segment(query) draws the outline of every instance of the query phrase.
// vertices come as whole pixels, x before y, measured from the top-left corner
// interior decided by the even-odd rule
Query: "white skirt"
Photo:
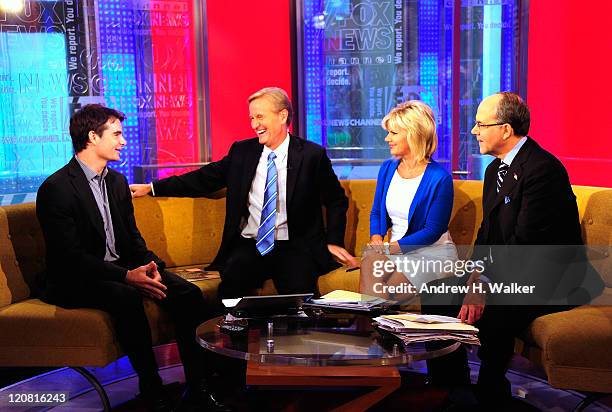
[[[443,242],[439,241],[431,245],[422,247],[403,254],[387,254],[388,259],[394,263],[398,272],[403,273],[410,282],[419,290],[422,285],[437,279],[447,278],[456,275],[458,257],[456,248],[449,235]]]

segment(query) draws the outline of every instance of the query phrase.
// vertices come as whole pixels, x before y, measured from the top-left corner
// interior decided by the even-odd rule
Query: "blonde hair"
[[[407,132],[407,141],[410,151],[417,161],[428,161],[436,150],[438,142],[435,119],[432,109],[426,104],[421,101],[415,100],[411,100],[400,104],[395,107],[383,118],[381,126],[387,131],[400,129]]]
[[[248,99],[248,103],[250,103],[254,100],[264,97],[269,97],[273,104],[278,113],[279,112],[286,109],[288,113],[286,124],[288,126],[290,125],[293,115],[292,105],[287,94],[283,89],[276,87],[266,87],[252,94]]]

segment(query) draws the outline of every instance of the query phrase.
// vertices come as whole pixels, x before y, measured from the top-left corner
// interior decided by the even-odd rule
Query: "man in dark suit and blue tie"
[[[277,87],[263,88],[248,98],[251,126],[258,137],[233,143],[226,157],[194,171],[154,182],[149,185],[131,185],[133,195],[200,197],[226,188],[226,214],[222,241],[218,254],[209,268],[220,270],[222,281],[219,287],[219,297],[226,298],[249,295],[268,278],[272,278],[279,294],[314,292],[317,290],[317,277],[338,266],[334,260],[356,267],[359,263],[343,247],[348,201],[323,147],[289,134],[288,130],[293,114],[292,106],[285,91]],[[324,220],[322,209],[324,205],[326,214]]]
[[[522,334],[536,317],[571,308],[570,304],[583,304],[590,297],[583,287],[588,268],[583,255],[580,223],[576,201],[566,170],[560,161],[527,136],[530,125],[529,108],[516,93],[502,92],[485,98],[479,106],[472,132],[476,137],[481,153],[496,156],[485,171],[483,194],[483,219],[476,239],[472,260],[484,261],[486,265],[483,273],[474,272],[467,281],[469,285],[483,283],[516,283],[535,286],[533,295],[478,294],[472,293],[454,297],[460,308],[458,317],[463,321],[478,326],[481,344],[478,353],[481,363],[477,388],[478,399],[488,407],[510,401],[511,387],[505,375],[514,350],[514,338]],[[433,382],[445,385],[470,385],[466,351],[462,348],[454,353],[428,362],[429,371]],[[600,289],[601,280],[593,279],[592,290]],[[450,315],[457,315],[456,309],[451,310]],[[423,300],[427,306],[429,296]]]

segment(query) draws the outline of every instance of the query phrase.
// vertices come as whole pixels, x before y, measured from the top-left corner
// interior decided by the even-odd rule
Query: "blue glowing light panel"
[[[72,155],[72,145],[67,133],[68,101],[66,50],[63,34],[37,33],[14,33],[0,32],[0,114],[0,191],[0,195],[35,191],[46,176],[63,166]]]
[[[101,67],[103,81],[102,93],[107,96],[106,101],[107,105],[126,114],[126,119],[123,123],[123,133],[128,144],[122,152],[122,164],[113,164],[112,167],[127,176],[128,180],[132,180],[132,165],[139,164],[141,157],[138,132],[137,99],[135,63],[136,57],[136,48],[134,42],[134,11],[130,3],[120,0],[107,0],[98,2],[98,17],[100,37]]]
[[[384,159],[389,156],[388,147],[384,141],[385,133],[380,126],[382,118],[397,104],[412,99],[421,100],[431,106],[436,116],[439,145],[434,157],[450,171],[453,153],[459,153],[459,168],[475,170],[471,178],[480,178],[480,169],[472,165],[470,156],[473,149],[469,135],[476,106],[483,96],[502,90],[516,90],[518,9],[517,0],[488,2],[464,0],[457,6],[455,1],[425,0],[384,1],[366,0],[301,0],[303,47],[303,67],[298,69],[303,74],[302,85],[305,112],[303,133],[309,139],[325,145],[331,158],[366,159]],[[460,35],[460,97],[453,101],[453,53],[454,35]],[[452,113],[453,103],[460,106],[459,147],[453,147]],[[461,8],[460,30],[456,32],[453,19],[455,7]]]
[[[482,179],[486,166],[494,159],[487,155],[480,155],[477,141],[471,133],[477,108],[482,98],[500,91],[518,91],[518,83],[517,71],[518,65],[519,13],[518,0],[513,1],[493,1],[484,3],[479,1],[463,1],[461,9],[461,50],[460,73],[461,71],[459,118],[460,123],[458,155],[459,169],[469,172],[468,177],[472,179]]]
[[[331,158],[382,159],[389,157],[388,146],[384,141],[386,133],[381,127],[382,118],[398,103],[412,99],[421,99],[432,107],[438,120],[441,140],[450,138],[447,124],[441,121],[448,116],[443,94],[448,74],[445,64],[450,58],[452,51],[445,40],[444,21],[449,18],[439,0],[406,1],[388,1],[306,0],[302,3],[304,47],[303,89],[305,113],[305,133],[307,138],[325,145]],[[450,154],[449,143],[443,143],[438,153],[437,159],[448,163]]]
[[[27,0],[24,8],[16,12],[0,11],[0,205],[34,200],[37,189],[46,177],[67,163],[73,154],[68,128],[70,116],[86,104],[100,103],[124,112],[127,117],[123,124],[127,147],[122,153],[122,161],[109,164],[134,181],[133,166],[156,163],[163,148],[163,159],[171,158],[177,163],[199,161],[198,105],[194,80],[197,69],[194,58],[195,42],[193,35],[194,0],[137,0]]]

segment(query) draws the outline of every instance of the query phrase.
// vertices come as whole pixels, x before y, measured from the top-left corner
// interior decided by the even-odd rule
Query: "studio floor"
[[[100,399],[88,382],[73,370],[63,368],[54,370],[11,384],[0,389],[0,410],[10,412],[33,411],[101,411]],[[360,395],[365,389],[346,388],[292,389],[243,387],[240,377],[230,375],[215,382],[218,391],[224,395],[226,402],[237,411],[321,411],[330,410]],[[523,398],[529,411],[537,410],[555,412],[572,411],[585,395],[573,391],[553,389],[548,385],[541,372],[524,359],[517,356],[513,361],[509,375],[515,396]],[[374,407],[370,411],[430,411],[441,405],[447,393],[425,384],[425,362],[418,362],[407,367],[400,368],[402,383],[400,388]],[[138,382],[126,357],[103,368],[90,368],[91,372],[102,382],[107,392],[114,411],[145,411],[144,405],[136,396],[138,392]],[[156,355],[161,366],[161,374],[169,394],[178,400],[183,388],[184,377],[175,344],[156,347]],[[69,393],[69,401],[58,406],[50,407],[9,404],[9,394],[29,392],[46,392],[61,391]],[[611,411],[610,398],[590,406],[586,411],[593,412]],[[479,365],[475,353],[470,353],[472,380],[476,380]]]

